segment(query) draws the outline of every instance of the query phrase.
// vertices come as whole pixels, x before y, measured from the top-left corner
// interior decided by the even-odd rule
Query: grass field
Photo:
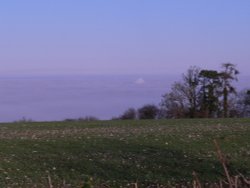
[[[0,124],[0,187],[33,187],[35,184],[38,187],[48,187],[48,175],[50,176],[55,187],[59,187],[64,181],[74,187],[80,187],[83,180],[87,177],[92,177],[97,184],[106,183],[114,187],[125,186],[133,182],[148,183],[152,182],[165,184],[192,180],[192,172],[196,171],[201,180],[214,181],[223,176],[223,170],[216,156],[213,139],[217,139],[220,144],[222,150],[230,162],[229,166],[231,173],[241,173],[250,177],[250,119],[205,119],[191,120],[168,120],[122,121],[65,122],[57,122],[31,123],[25,122],[5,124]]]

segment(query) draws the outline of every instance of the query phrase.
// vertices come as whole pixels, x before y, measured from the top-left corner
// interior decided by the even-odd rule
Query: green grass
[[[49,174],[54,185],[59,187],[63,180],[74,187],[79,187],[82,181],[87,177],[93,177],[96,183],[106,183],[115,187],[124,186],[133,182],[148,183],[152,182],[166,184],[173,182],[192,181],[192,172],[196,171],[200,178],[207,181],[215,181],[219,178],[223,177],[223,170],[217,159],[213,143],[213,139],[217,139],[230,162],[229,166],[232,173],[241,173],[250,177],[250,119],[198,119],[196,120],[186,119],[184,120],[169,120],[121,121],[66,122],[17,123],[5,124],[0,124],[0,187],[31,187],[35,185],[38,187],[48,187],[47,178]]]

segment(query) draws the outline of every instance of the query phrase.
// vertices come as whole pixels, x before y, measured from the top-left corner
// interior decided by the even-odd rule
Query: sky
[[[89,1],[77,0],[72,1],[66,0],[13,0],[9,1],[1,1],[0,6],[0,75],[48,74],[52,75],[61,74],[180,74],[192,65],[210,69],[219,69],[221,63],[230,62],[236,64],[243,75],[250,75],[250,0],[244,0],[188,0],[93,0]]]

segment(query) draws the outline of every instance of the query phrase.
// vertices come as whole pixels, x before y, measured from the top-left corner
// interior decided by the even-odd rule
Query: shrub
[[[144,105],[144,106],[138,109],[138,118],[141,119],[156,119],[158,115],[159,110],[157,106],[149,104],[148,105]]]
[[[123,120],[130,119],[136,119],[137,113],[135,109],[134,108],[130,108],[128,109],[118,118]]]

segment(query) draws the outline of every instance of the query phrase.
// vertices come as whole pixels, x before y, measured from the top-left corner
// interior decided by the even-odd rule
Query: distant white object
[[[145,82],[146,81],[142,78],[138,78],[135,82],[135,84],[144,84]]]

